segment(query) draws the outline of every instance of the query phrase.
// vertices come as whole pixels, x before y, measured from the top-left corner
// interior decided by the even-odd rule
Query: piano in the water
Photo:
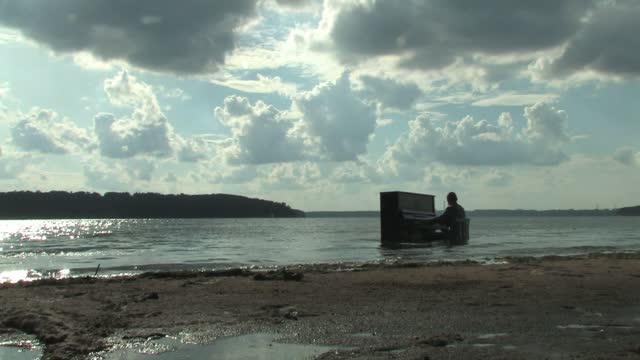
[[[453,226],[449,227],[427,221],[436,217],[435,204],[435,196],[431,195],[397,191],[390,192],[380,192],[380,199],[381,241],[383,245],[390,245],[404,243],[410,243],[427,242],[439,240],[445,240],[458,243],[466,243],[469,238],[469,218],[458,219]]]

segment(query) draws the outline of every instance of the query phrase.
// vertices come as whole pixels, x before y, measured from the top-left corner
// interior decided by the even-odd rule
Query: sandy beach
[[[90,353],[106,350],[121,342],[167,335],[190,334],[193,340],[205,343],[221,337],[257,333],[277,334],[278,342],[327,345],[335,349],[320,355],[322,359],[640,359],[640,254],[611,254],[562,258],[558,257],[505,259],[505,263],[486,265],[469,262],[424,264],[361,264],[345,269],[343,265],[323,265],[291,267],[274,272],[254,272],[240,269],[212,272],[155,273],[125,278],[80,278],[0,285],[0,334],[10,335],[20,331],[35,335],[44,346],[44,359],[86,359]]]

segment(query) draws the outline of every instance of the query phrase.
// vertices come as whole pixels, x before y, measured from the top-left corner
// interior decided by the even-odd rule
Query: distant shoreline
[[[207,194],[189,195],[185,194],[129,193],[108,192],[104,194],[84,192],[53,191],[47,192],[13,191],[15,192],[0,192],[0,219],[55,219],[118,218],[267,218],[304,217],[304,212],[292,208],[285,203],[228,194]]]
[[[560,210],[532,210],[516,209],[512,210],[506,209],[485,209],[471,210],[467,211],[467,216],[472,217],[494,217],[517,216],[540,217],[563,217],[586,216],[640,216],[640,206],[615,209],[594,209],[576,210],[572,209]],[[379,217],[379,211],[305,211],[306,217],[311,218],[348,217]]]

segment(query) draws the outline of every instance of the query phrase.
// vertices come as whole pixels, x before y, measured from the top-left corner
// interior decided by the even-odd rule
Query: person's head
[[[456,192],[449,192],[447,195],[447,203],[451,205],[456,204],[458,199],[456,194],[454,193]]]

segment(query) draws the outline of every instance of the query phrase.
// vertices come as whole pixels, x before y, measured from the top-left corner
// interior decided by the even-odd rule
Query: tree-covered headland
[[[98,193],[53,191],[47,192],[15,191],[0,193],[0,219],[85,218],[227,218],[250,217],[305,217],[304,212],[294,209],[283,203],[235,195],[221,194],[188,195],[184,194],[133,193],[108,192],[103,195]]]

